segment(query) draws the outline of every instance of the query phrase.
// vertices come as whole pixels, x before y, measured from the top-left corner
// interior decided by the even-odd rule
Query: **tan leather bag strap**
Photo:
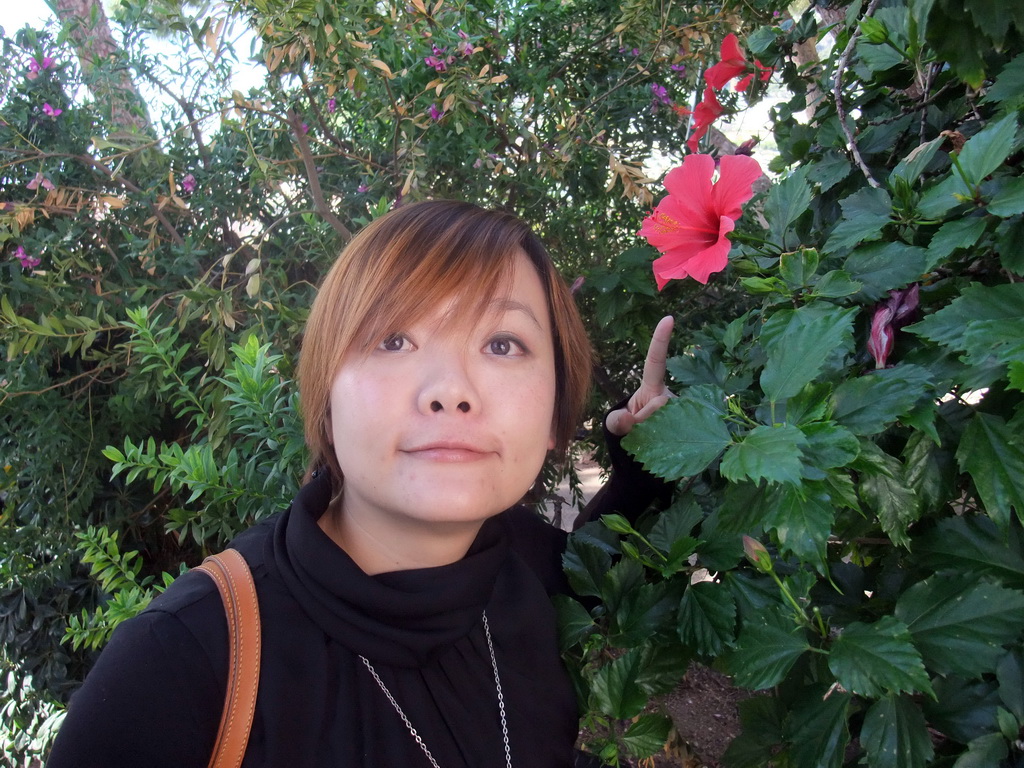
[[[226,695],[216,742],[208,768],[239,768],[245,754],[255,709],[260,672],[261,637],[259,609],[254,582],[247,563],[240,553],[231,548],[219,554],[207,557],[197,569],[207,573],[214,581],[223,600],[227,619],[229,646],[229,666]]]

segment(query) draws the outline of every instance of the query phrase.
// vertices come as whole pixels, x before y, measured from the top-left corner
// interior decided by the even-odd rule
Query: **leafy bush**
[[[579,687],[605,737],[596,745],[609,760],[620,752],[641,758],[657,750],[669,726],[662,715],[644,711],[651,697],[670,689],[691,659],[714,665],[743,687],[767,692],[741,706],[742,732],[724,756],[727,766],[831,766],[1020,765],[1024,722],[1024,324],[1024,240],[1024,134],[1021,130],[1024,18],[986,18],[981,3],[965,3],[972,32],[952,50],[943,37],[961,12],[948,3],[871,3],[864,11],[852,5],[826,59],[799,67],[789,55],[806,24],[764,26],[747,39],[753,53],[774,66],[794,97],[773,110],[780,179],[756,206],[766,226],[760,232],[749,206],[730,268],[756,304],[745,313],[686,334],[681,354],[668,362],[680,395],[624,441],[650,471],[680,484],[673,507],[634,526],[614,515],[575,533],[564,562],[576,592],[600,601],[593,609],[568,599],[560,605],[567,650],[582,670]]]

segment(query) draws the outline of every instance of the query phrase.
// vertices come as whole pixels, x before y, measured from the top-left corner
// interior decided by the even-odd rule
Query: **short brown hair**
[[[429,201],[404,206],[377,219],[357,234],[339,256],[324,280],[313,303],[304,333],[298,368],[298,379],[306,440],[311,452],[309,470],[328,467],[339,489],[342,475],[327,433],[331,386],[343,361],[353,350],[369,350],[394,331],[395,317],[413,325],[445,301],[457,296],[463,311],[483,307],[509,279],[517,253],[523,251],[534,266],[544,288],[552,323],[555,359],[556,387],[554,426],[556,450],[564,452],[576,430],[588,393],[593,354],[575,303],[542,243],[523,221],[510,214],[456,201]]]

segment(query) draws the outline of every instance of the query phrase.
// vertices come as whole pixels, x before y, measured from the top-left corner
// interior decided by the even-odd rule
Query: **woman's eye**
[[[512,356],[523,353],[523,349],[522,345],[510,338],[501,337],[493,339],[489,342],[488,347],[490,353],[497,356]]]
[[[391,334],[380,343],[379,348],[385,351],[390,351],[394,352],[403,350],[408,342],[404,336],[400,334]]]

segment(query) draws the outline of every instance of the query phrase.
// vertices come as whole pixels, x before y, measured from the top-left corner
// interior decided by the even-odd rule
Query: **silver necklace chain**
[[[506,768],[512,768],[511,754],[504,699],[487,615],[485,610],[482,614],[483,624],[495,680],[506,762]],[[421,737],[369,660],[361,654],[359,657],[387,698],[416,742],[422,750],[433,768],[441,768]]]

